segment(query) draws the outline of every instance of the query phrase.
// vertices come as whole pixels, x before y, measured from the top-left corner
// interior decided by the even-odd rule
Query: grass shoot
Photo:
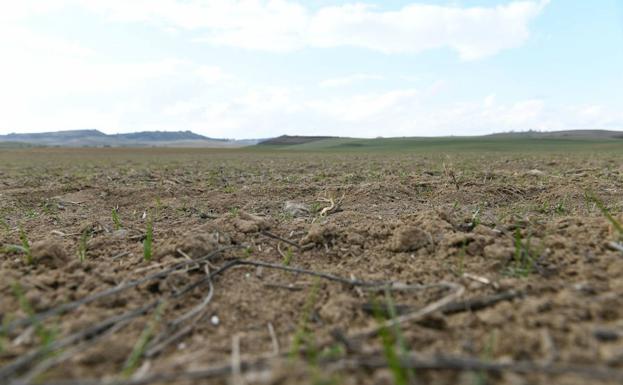
[[[114,226],[114,230],[120,230],[122,226],[120,218],[118,212],[117,208],[113,208],[111,213],[112,219]]]
[[[166,302],[162,302],[157,307],[151,320],[146,325],[134,346],[124,365],[122,372],[122,376],[126,378],[130,377],[138,367],[147,346],[160,322],[161,322],[162,316],[167,304]]]
[[[150,215],[147,219],[146,232],[145,238],[143,241],[143,259],[146,261],[150,261],[152,258],[153,251],[152,253],[153,233],[153,221]]]
[[[612,225],[619,235],[619,239],[623,240],[623,226],[610,212],[602,200],[595,195],[591,192],[587,192],[586,195],[587,200],[592,201]]]
[[[89,231],[85,230],[81,235],[78,246],[78,258],[80,262],[84,262],[87,258],[87,244],[90,234],[89,236]]]
[[[17,281],[12,284],[12,290],[14,295],[18,301],[20,309],[30,318],[32,319],[32,325],[34,325],[35,332],[38,337],[42,349],[46,354],[49,353],[50,349],[56,338],[57,332],[55,329],[48,329],[39,321],[35,317],[35,313],[21,286]]]

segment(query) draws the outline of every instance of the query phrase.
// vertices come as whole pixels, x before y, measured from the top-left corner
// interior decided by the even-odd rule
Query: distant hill
[[[102,147],[108,146],[113,147],[123,147],[136,146],[140,147],[149,146],[184,147],[240,147],[257,144],[258,140],[244,140],[216,139],[207,137],[188,131],[167,132],[163,131],[149,131],[109,135],[97,130],[74,130],[65,131],[19,134],[14,133],[6,135],[0,135],[0,143],[12,143],[11,147],[18,143],[41,146],[56,146],[79,147],[89,146]]]
[[[337,137],[327,136],[295,136],[283,135],[281,136],[261,141],[258,145],[297,145],[304,144],[321,140],[333,139],[337,139]]]
[[[526,138],[544,138],[579,139],[623,139],[623,131],[601,130],[566,130],[562,131],[554,131],[548,132],[532,131],[518,132],[498,133],[487,135],[487,137]]]
[[[200,140],[213,140],[226,142],[226,139],[213,139],[188,131],[167,132],[165,131],[145,131],[141,132],[110,135],[122,140],[141,141],[157,141]]]
[[[480,136],[413,137],[373,138],[369,139],[338,137],[316,137],[284,136],[261,142],[255,149],[259,150],[302,151],[399,151],[436,152],[473,151],[478,152],[513,151],[542,151],[546,152],[567,151],[619,151],[623,154],[623,132],[617,131],[593,130],[541,132],[532,131],[513,133],[503,133]]]
[[[258,142],[258,146],[279,146],[289,149],[303,149],[346,148],[362,148],[383,147],[387,145],[396,146],[410,146],[414,144],[421,144],[432,145],[436,143],[459,143],[470,144],[484,142],[500,143],[504,141],[514,142],[518,145],[526,140],[556,140],[581,140],[586,141],[623,140],[623,131],[595,130],[569,130],[565,131],[541,132],[536,131],[514,132],[498,133],[480,136],[471,136],[459,137],[455,136],[437,137],[399,137],[367,139],[329,136],[293,136],[285,135]]]

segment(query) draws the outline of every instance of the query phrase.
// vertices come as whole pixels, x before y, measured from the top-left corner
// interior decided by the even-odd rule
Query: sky
[[[361,137],[468,135],[527,130],[604,129],[623,130],[623,0],[456,0],[452,1],[282,0],[0,0],[0,134],[83,129],[98,129],[108,134],[152,130],[170,131],[187,130],[217,138],[264,138],[282,135],[331,135]]]

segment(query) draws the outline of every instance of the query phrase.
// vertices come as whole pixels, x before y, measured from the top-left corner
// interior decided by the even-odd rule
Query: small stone
[[[306,204],[297,202],[290,201],[286,201],[284,205],[284,212],[293,216],[294,217],[300,217],[309,215],[310,210],[309,209],[309,208]]]
[[[218,326],[220,323],[219,317],[217,315],[213,315],[210,320],[210,321],[214,326]]]
[[[593,334],[595,338],[601,341],[605,342],[609,342],[618,340],[620,336],[618,332],[616,330],[606,329],[600,329],[602,328],[594,330]]]
[[[128,235],[128,230],[124,229],[120,229],[113,231],[112,236],[116,238],[126,238]]]

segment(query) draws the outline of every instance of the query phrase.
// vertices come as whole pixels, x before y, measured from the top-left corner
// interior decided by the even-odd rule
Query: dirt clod
[[[415,251],[432,243],[432,238],[430,234],[418,227],[412,226],[403,226],[397,230],[389,241],[387,247],[389,251],[400,252]]]
[[[61,242],[51,238],[43,240],[32,243],[31,250],[33,259],[36,264],[41,264],[50,268],[59,268],[64,266],[68,260],[68,256]]]

